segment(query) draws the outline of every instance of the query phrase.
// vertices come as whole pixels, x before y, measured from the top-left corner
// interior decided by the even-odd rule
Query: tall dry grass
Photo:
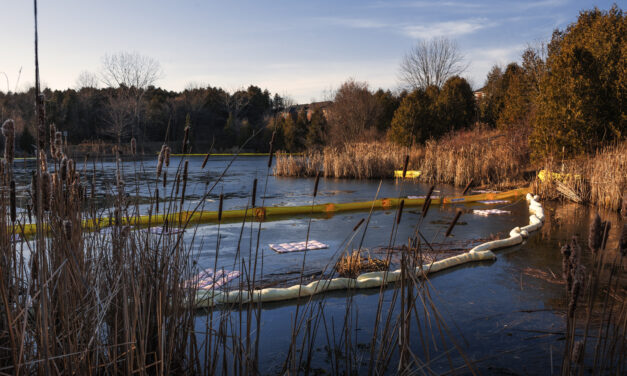
[[[452,184],[458,186],[465,186],[471,182],[476,185],[506,186],[522,180],[526,170],[530,169],[529,162],[529,152],[526,135],[519,132],[506,133],[502,131],[480,128],[451,133],[439,140],[428,141],[425,146],[424,159],[421,165],[422,178],[430,182]]]
[[[314,176],[320,171],[324,177],[365,179],[393,177],[394,170],[403,169],[406,156],[410,156],[408,169],[416,169],[419,165],[422,155],[422,150],[415,148],[408,148],[385,142],[361,142],[359,143],[346,144],[338,147],[328,146],[319,151],[310,151],[301,156],[278,155],[274,171],[275,176]]]
[[[627,141],[623,143],[605,147],[598,150],[594,155],[583,158],[561,161],[550,160],[545,162],[544,169],[561,174],[560,178],[551,178],[539,183],[539,190],[545,196],[551,198],[565,197],[576,202],[586,202],[614,210],[619,210],[623,204],[624,198],[627,194]]]

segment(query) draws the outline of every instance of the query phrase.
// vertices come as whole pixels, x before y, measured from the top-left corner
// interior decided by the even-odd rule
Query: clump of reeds
[[[411,149],[386,142],[362,142],[360,143],[346,144],[338,147],[330,146],[325,147],[320,151],[311,151],[302,156],[278,155],[274,170],[274,174],[278,176],[314,176],[321,170],[324,177],[365,179],[380,178],[389,178],[394,176],[394,171],[403,169],[407,155],[408,169],[417,169],[422,156],[422,150],[418,148]]]
[[[355,278],[363,273],[377,271],[384,271],[388,269],[389,265],[389,261],[371,257],[369,253],[365,258],[363,255],[363,251],[356,250],[351,253],[346,253],[336,262],[335,267],[336,270],[340,276],[350,278]]]
[[[421,178],[434,183],[445,183],[463,187],[472,182],[477,185],[501,185],[505,186],[515,184],[524,180],[524,173],[529,167],[529,150],[526,136],[518,132],[507,132],[496,130],[477,129],[471,130],[465,130],[451,133],[438,140],[427,141],[425,148],[424,160],[420,168],[422,174]]]
[[[2,134],[4,137],[5,147],[4,154],[4,158],[7,163],[12,164],[14,159],[15,131],[14,124],[13,120],[9,119],[3,123],[2,128]]]
[[[549,198],[558,198],[562,197],[577,202],[588,202],[603,207],[618,211],[623,205],[627,205],[624,197],[627,190],[627,148],[627,143],[620,144],[599,149],[593,156],[563,161],[557,161],[551,160],[545,161],[544,170],[560,174],[559,178],[554,178],[550,175],[544,182],[540,182],[539,187],[543,196]],[[627,213],[627,208],[622,211]]]

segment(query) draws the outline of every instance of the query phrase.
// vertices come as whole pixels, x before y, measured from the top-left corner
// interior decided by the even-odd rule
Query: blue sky
[[[43,85],[55,89],[73,88],[80,71],[99,71],[103,54],[124,51],[133,51],[158,59],[165,73],[157,85],[172,90],[181,90],[191,84],[219,86],[231,91],[253,84],[277,93],[290,96],[300,103],[323,99],[349,77],[368,82],[374,88],[398,88],[398,66],[403,55],[418,39],[445,36],[456,40],[470,65],[465,75],[475,88],[481,86],[491,66],[518,60],[521,52],[528,45],[549,39],[554,28],[562,28],[575,21],[579,11],[597,6],[606,10],[612,5],[611,1],[592,2],[553,0],[504,1],[338,1],[260,0],[254,1],[128,0],[124,1],[58,0],[39,0],[40,68]],[[0,7],[3,23],[0,39],[0,72],[6,73],[13,91],[22,67],[18,90],[28,87],[34,80],[33,25],[32,0],[2,0]],[[5,76],[0,73],[0,91],[7,91]]]

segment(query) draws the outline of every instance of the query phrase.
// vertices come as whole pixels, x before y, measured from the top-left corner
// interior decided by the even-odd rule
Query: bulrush
[[[131,138],[131,153],[133,156],[136,155],[136,140],[133,136],[133,138]]]
[[[55,134],[54,144],[55,152],[54,157],[57,159],[61,159],[63,156],[63,148],[62,133],[58,130]]]
[[[566,283],[566,288],[567,292],[570,292],[572,287],[571,260],[571,256],[573,252],[572,248],[571,248],[570,244],[566,244],[561,248],[562,258],[562,276]]]
[[[62,182],[67,180],[67,164],[68,160],[67,157],[64,156],[61,161],[60,168],[60,174]]]
[[[54,145],[55,141],[56,127],[54,123],[51,123],[49,126],[49,135],[50,147],[51,155],[53,158],[56,154],[55,146]]]
[[[568,309],[568,313],[569,317],[573,318],[574,316],[578,301],[580,296],[583,289],[583,285],[585,274],[585,269],[582,265],[578,265],[572,270],[573,274],[573,281],[571,293],[569,303]]]
[[[16,194],[15,181],[11,179],[10,186],[10,214],[11,220],[14,224],[16,221]]]
[[[597,213],[595,217],[590,226],[588,245],[591,251],[596,254],[602,245],[603,239],[603,230],[602,221],[598,213]]]
[[[167,146],[164,144],[162,147],[158,157],[158,161],[156,171],[157,175],[157,179],[160,177],[162,170],[165,157],[166,150]]]
[[[168,167],[169,167],[170,161],[170,155],[171,151],[170,147],[166,146],[165,149],[165,153],[164,158],[165,166]]]
[[[12,164],[14,157],[14,141],[15,135],[14,124],[13,120],[9,119],[4,122],[2,126],[2,134],[5,140],[5,144],[4,157],[8,164]]]

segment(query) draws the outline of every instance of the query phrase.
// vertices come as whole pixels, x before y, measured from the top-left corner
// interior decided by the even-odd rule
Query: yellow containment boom
[[[408,170],[407,172],[406,170],[405,178],[417,178],[421,176],[421,171],[415,170]],[[397,178],[403,178],[403,170],[395,170],[394,173],[394,177]]]
[[[222,221],[230,221],[242,219],[245,217],[257,220],[263,220],[267,218],[293,215],[328,214],[351,211],[366,211],[372,208],[381,210],[385,210],[397,207],[403,199],[405,206],[418,206],[424,204],[424,198],[409,199],[405,198],[384,198],[379,200],[348,203],[329,203],[312,205],[274,207],[260,207],[248,209],[228,210],[222,212]],[[137,216],[121,219],[122,225],[141,226],[160,225],[167,222],[175,226],[182,223],[205,223],[218,222],[218,211],[186,211],[177,213]],[[532,191],[529,187],[498,193],[486,193],[474,195],[454,197],[432,198],[430,204],[445,204],[468,203],[487,200],[509,199],[523,197]],[[112,223],[108,217],[99,219],[93,219],[83,220],[82,227],[87,230],[94,230],[108,226]],[[36,224],[27,224],[17,226],[16,233],[26,235],[33,235],[36,231]]]

